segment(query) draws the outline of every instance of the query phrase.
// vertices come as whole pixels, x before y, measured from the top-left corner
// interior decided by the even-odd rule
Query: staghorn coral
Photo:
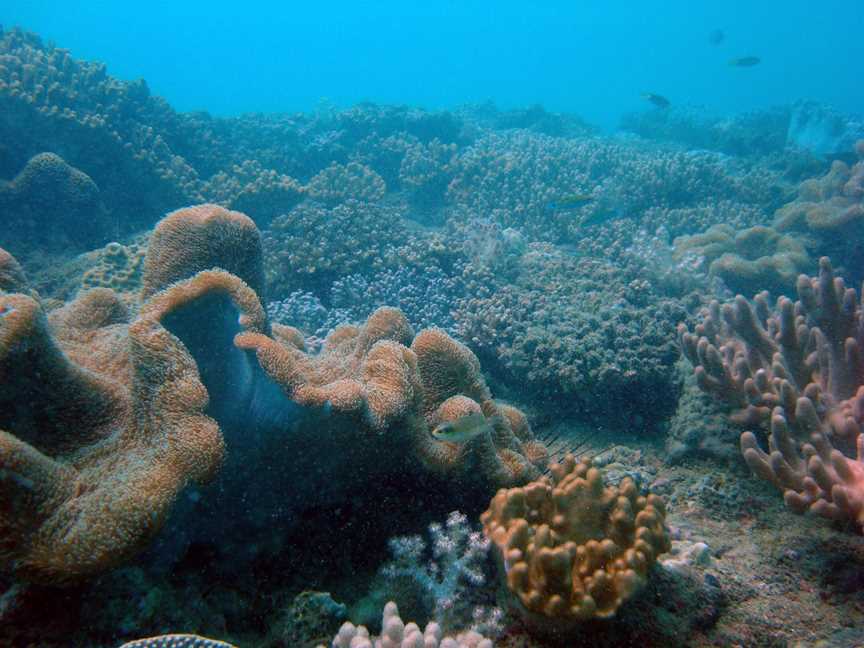
[[[759,293],[752,304],[739,295],[732,304],[711,303],[693,334],[682,326],[679,331],[682,350],[693,365],[698,386],[723,401],[735,423],[748,429],[769,430],[769,453],[762,451],[756,434],[749,430],[741,435],[741,447],[745,460],[756,475],[783,489],[785,502],[795,513],[809,511],[833,519],[846,519],[864,527],[864,435],[860,432],[864,407],[864,363],[861,358],[863,319],[858,294],[833,274],[828,258],[821,258],[818,278],[799,277],[797,302],[781,296],[772,311],[766,293]]]
[[[382,618],[382,633],[380,637],[372,637],[365,626],[356,627],[349,622],[344,623],[331,644],[331,648],[493,648],[493,642],[474,631],[461,632],[454,637],[442,637],[443,633],[439,625],[434,622],[429,622],[422,632],[416,623],[405,624],[399,616],[399,612],[395,602],[391,601],[384,606]]]
[[[204,185],[202,191],[214,201],[231,209],[249,214],[260,227],[267,227],[275,217],[288,212],[305,197],[305,189],[297,181],[290,177],[262,167],[258,160],[245,160],[241,163],[233,165],[229,172],[221,171],[210,178]]]
[[[453,252],[450,246],[437,235],[417,232],[411,229],[396,206],[350,199],[331,208],[308,200],[287,214],[276,218],[264,235],[265,263],[268,285],[274,297],[283,298],[298,290],[313,293],[324,301],[334,283],[346,275],[360,273],[367,274],[409,266],[417,266],[421,269],[444,265],[452,259]]]
[[[665,508],[661,499],[653,494],[642,496],[633,482],[627,477],[617,487],[605,486],[600,471],[568,454],[562,462],[551,466],[549,475],[520,488],[499,490],[481,517],[484,533],[499,550],[510,591],[516,598],[518,608],[540,624],[566,626],[574,622],[610,617],[644,584],[657,557],[671,548],[664,524]]]
[[[769,170],[733,164],[721,156],[707,152],[682,152],[648,147],[640,144],[613,142],[599,138],[561,139],[520,131],[506,133],[489,133],[460,153],[454,167],[454,176],[448,188],[448,201],[490,216],[505,227],[520,227],[529,237],[557,241],[570,237],[578,241],[580,229],[586,221],[638,216],[650,208],[682,208],[718,200],[727,200],[768,207],[778,200],[779,175]],[[571,194],[589,194],[594,200],[574,212],[549,208],[551,204]]]
[[[657,295],[654,284],[640,277],[629,280],[618,267],[605,261],[576,258],[547,244],[534,244],[520,257],[516,282],[483,293],[469,284],[465,292],[470,296],[460,303],[455,315],[461,339],[467,340],[486,362],[494,362],[508,380],[543,397],[552,397],[563,407],[579,408],[582,414],[602,416],[605,424],[616,419],[629,422],[636,414],[644,421],[655,422],[663,418],[665,409],[675,402],[679,383],[673,367],[678,355],[673,339],[675,327],[686,315],[682,303]]]

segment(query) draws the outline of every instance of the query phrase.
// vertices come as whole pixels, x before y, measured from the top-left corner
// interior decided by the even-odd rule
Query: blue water
[[[811,0],[699,2],[489,2],[446,0],[435,2],[166,2],[128,3],[102,0],[84,3],[53,0],[6,0],[0,10],[0,22],[7,26],[20,25],[71,50],[75,57],[106,62],[112,75],[127,79],[144,77],[155,94],[163,96],[178,110],[206,110],[216,115],[313,109],[323,98],[341,108],[364,100],[442,108],[462,103],[493,100],[503,109],[540,103],[550,110],[577,113],[593,123],[613,128],[622,113],[646,107],[640,92],[657,92],[678,105],[698,105],[719,113],[733,113],[806,99],[824,101],[845,112],[863,112],[864,86],[860,81],[860,62],[864,57],[864,3],[855,0],[818,3]],[[743,69],[728,66],[729,58],[751,55],[763,59],[758,67]],[[719,46],[709,43],[709,33],[721,28],[727,37]]]

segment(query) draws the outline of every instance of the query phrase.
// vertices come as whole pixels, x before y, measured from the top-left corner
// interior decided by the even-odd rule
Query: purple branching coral
[[[428,607],[430,617],[440,623],[445,630],[471,625],[473,629],[489,634],[501,631],[502,612],[477,603],[482,594],[481,588],[487,581],[486,567],[490,543],[480,532],[473,530],[464,514],[455,511],[450,513],[444,525],[434,523],[429,526],[430,543],[418,535],[391,538],[389,545],[394,559],[383,566],[378,574],[388,595],[403,592],[413,590],[411,598],[422,599]]]

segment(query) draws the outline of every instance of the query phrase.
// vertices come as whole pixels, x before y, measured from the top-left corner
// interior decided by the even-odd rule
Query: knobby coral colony
[[[0,566],[18,578],[57,584],[104,571],[135,555],[157,533],[185,487],[213,479],[227,461],[239,472],[244,454],[271,432],[269,448],[281,448],[279,474],[309,474],[290,496],[296,502],[323,496],[337,497],[353,487],[350,476],[336,481],[303,469],[314,464],[319,472],[360,474],[367,489],[376,469],[447,477],[446,482],[497,487],[527,483],[546,468],[547,454],[520,411],[493,401],[474,354],[438,329],[414,333],[399,310],[381,307],[362,327],[339,327],[326,340],[320,355],[306,353],[298,330],[269,323],[260,300],[263,289],[260,234],[249,217],[212,204],[174,211],[159,223],[150,241],[144,270],[142,300],[135,313],[109,288],[92,288],[61,308],[46,312],[12,255],[0,252]],[[435,440],[429,432],[435,425],[474,412],[481,412],[490,420],[489,428],[462,447]],[[287,432],[304,412],[319,422],[313,433]]]
[[[767,453],[760,447],[756,433],[747,430],[740,438],[744,459],[756,475],[783,490],[786,503],[795,513],[810,511],[831,519],[850,521],[861,529],[864,525],[864,399],[864,315],[859,295],[834,275],[828,258],[821,258],[818,278],[801,275],[797,282],[798,301],[780,297],[772,311],[765,292],[756,296],[752,304],[740,295],[730,304],[711,303],[693,334],[680,327],[681,347],[693,366],[699,387],[729,405],[732,421],[750,429],[769,429]]]
[[[484,532],[499,550],[510,592],[514,595],[517,609],[538,626],[547,628],[564,627],[593,618],[608,618],[644,584],[657,556],[669,550],[670,542],[664,523],[666,510],[661,499],[652,494],[641,496],[633,481],[626,477],[617,487],[605,486],[600,471],[570,454],[550,468],[550,474],[523,487],[500,489],[481,518]]]

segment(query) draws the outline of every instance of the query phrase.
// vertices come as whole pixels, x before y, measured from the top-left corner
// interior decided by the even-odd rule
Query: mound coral
[[[770,227],[756,226],[738,231],[725,223],[713,226],[701,234],[675,238],[673,260],[680,262],[688,256],[697,256],[708,271],[709,275],[719,277],[732,291],[743,291],[756,284],[776,293],[789,293],[793,291],[798,275],[811,264],[803,243],[792,236],[782,235]]]
[[[84,250],[105,243],[116,229],[101,203],[98,187],[85,173],[69,165],[60,157],[52,153],[42,153],[31,158],[21,172],[10,182],[0,181],[0,213],[4,214],[3,244],[17,251],[38,247],[44,250]]]
[[[864,435],[860,432],[864,414],[864,362],[861,349],[864,339],[864,317],[857,293],[834,275],[828,258],[821,258],[818,278],[799,277],[797,302],[781,296],[772,311],[766,293],[759,293],[752,304],[739,295],[732,304],[711,303],[693,334],[680,327],[681,348],[694,367],[697,383],[702,390],[715,395],[728,406],[733,421],[748,429],[769,429],[769,452],[761,449],[755,432],[748,431],[741,435],[741,447],[746,461],[755,474],[783,490],[786,503],[795,513],[809,511],[833,519],[846,519],[864,527]]]
[[[658,555],[670,550],[670,541],[664,525],[665,507],[661,499],[653,494],[642,496],[633,482],[627,477],[617,487],[605,486],[599,470],[569,454],[562,462],[551,466],[549,475],[520,488],[500,489],[481,518],[484,532],[499,550],[510,591],[516,597],[518,610],[545,625],[565,625],[594,618],[608,618],[644,584]]]
[[[310,476],[291,496],[268,483],[260,487],[283,506],[307,504],[324,492],[352,488],[355,480],[334,481],[328,472],[351,462],[357,474],[369,476],[358,468],[366,461],[372,471],[395,466],[500,485],[522,483],[536,476],[545,463],[545,448],[535,439],[520,413],[493,402],[474,354],[439,330],[426,330],[415,337],[403,315],[394,309],[379,309],[363,327],[339,327],[327,340],[320,356],[302,352],[302,337],[287,326],[271,327],[256,292],[263,284],[260,237],[250,218],[214,205],[203,205],[170,213],[151,236],[143,278],[143,301],[134,320],[120,296],[106,288],[91,289],[48,316],[27,289],[21,269],[7,252],[0,256],[0,356],[0,566],[20,578],[55,583],[90,575],[113,567],[145,546],[161,527],[181,491],[189,484],[206,482],[219,472],[227,442],[234,449],[230,473],[235,488],[252,480],[255,462],[246,452],[265,452],[285,463],[276,475],[300,473]],[[486,430],[463,447],[433,439],[429,426],[481,409],[490,420]],[[300,408],[330,415],[333,435],[322,434],[319,422],[307,436],[289,433]],[[282,433],[263,437],[262,430]]]

